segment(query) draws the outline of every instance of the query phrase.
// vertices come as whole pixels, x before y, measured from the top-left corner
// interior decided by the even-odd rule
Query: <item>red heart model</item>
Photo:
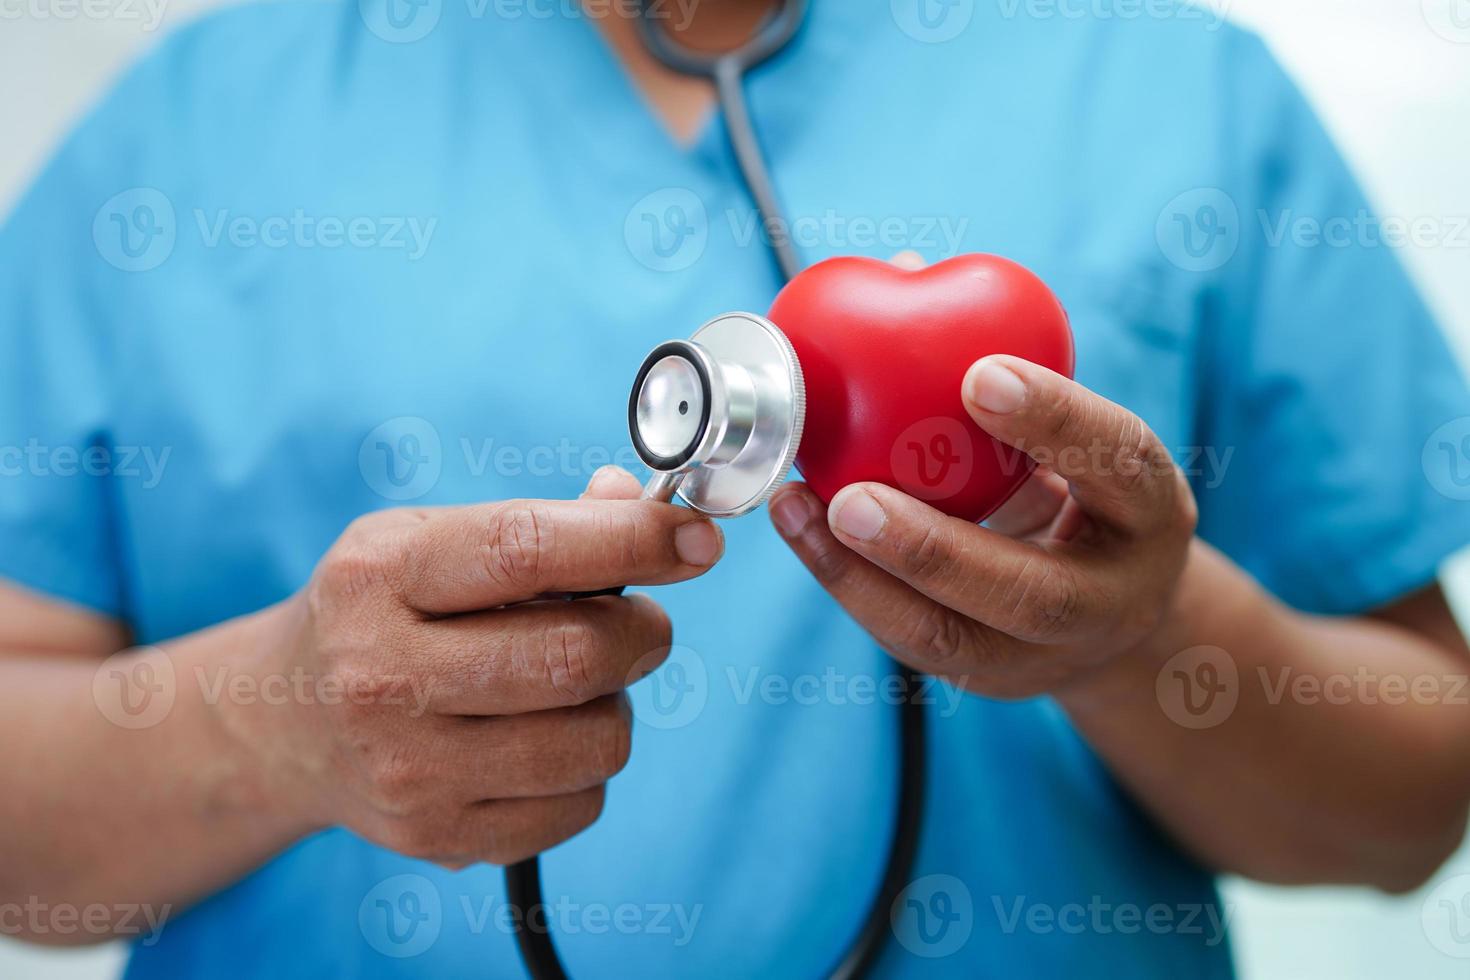
[[[827,503],[842,487],[861,480],[886,483],[966,521],[982,521],[1015,492],[1033,469],[1033,461],[1022,452],[994,440],[971,420],[961,401],[961,382],[969,367],[984,355],[1013,354],[1072,377],[1075,352],[1067,316],[1059,300],[1037,276],[1018,264],[994,255],[968,254],[913,272],[873,258],[842,257],[826,260],[800,273],[777,296],[768,317],[792,340],[806,384],[806,420],[796,464],[815,493]]]

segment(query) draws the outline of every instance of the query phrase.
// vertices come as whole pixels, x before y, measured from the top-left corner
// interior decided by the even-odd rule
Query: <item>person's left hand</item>
[[[1047,369],[1013,357],[998,355],[979,360],[967,372],[960,395],[973,420],[994,437],[1047,463],[983,526],[951,517],[892,487],[874,483],[853,484],[840,491],[827,509],[803,483],[787,484],[770,501],[773,523],[816,578],[893,657],[921,672],[937,675],[974,692],[1007,699],[1061,691],[1143,642],[1162,622],[1189,552],[1196,521],[1195,500],[1183,475],[1155,435],[1136,415]]]

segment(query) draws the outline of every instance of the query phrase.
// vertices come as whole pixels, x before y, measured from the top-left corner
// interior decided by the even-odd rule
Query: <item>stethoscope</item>
[[[781,330],[767,319],[751,313],[727,313],[705,323],[689,339],[664,342],[647,355],[635,378],[628,405],[629,428],[636,452],[653,473],[641,496],[667,502],[677,494],[689,507],[716,517],[736,517],[757,508],[787,477],[799,447],[805,415],[805,388],[797,354]],[[652,11],[655,0],[639,0],[639,32],[648,50],[671,70],[712,79],[742,177],[767,225],[781,214],[744,99],[744,74],[785,48],[806,21],[807,0],[786,0],[751,40],[735,51],[712,55],[685,48],[662,29]],[[883,879],[860,931],[829,977],[845,980],[866,975],[880,954],[889,930],[890,908],[907,884],[917,848],[924,792],[925,716],[916,698],[901,702],[901,749],[895,822]],[[509,904],[524,911],[515,929],[518,946],[528,973],[535,980],[560,980],[567,977],[547,928],[532,928],[530,909],[543,907],[538,860],[534,857],[505,869]],[[784,282],[799,273],[802,264],[789,240],[773,235],[772,249]],[[899,664],[904,690],[918,690],[916,674]]]

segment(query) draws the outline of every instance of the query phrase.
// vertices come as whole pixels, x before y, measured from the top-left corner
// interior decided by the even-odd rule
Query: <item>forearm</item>
[[[272,788],[228,723],[229,695],[216,681],[242,672],[266,637],[262,615],[239,620],[167,645],[168,664],[151,663],[155,701],[139,712],[141,688],[130,688],[132,716],[121,710],[124,681],[89,658],[17,651],[0,652],[0,741],[8,747],[0,779],[0,906],[108,908],[113,917],[106,929],[135,927],[168,914],[244,875],[308,829],[272,806]],[[96,926],[66,931],[35,928],[30,915],[12,915],[5,929],[45,943],[106,939]],[[171,693],[173,703],[164,716],[154,717]],[[130,672],[140,661],[116,664]]]
[[[1366,619],[1329,619],[1298,614],[1270,598],[1226,558],[1196,541],[1170,617],[1147,644],[1058,696],[1074,723],[1121,780],[1184,846],[1213,867],[1278,882],[1367,882],[1392,891],[1412,887],[1434,870],[1464,832],[1470,789],[1470,690],[1462,683],[1470,665],[1409,630]],[[1222,648],[1236,667],[1236,706],[1179,722],[1185,677],[1158,677],[1179,652],[1202,645]],[[1175,663],[1187,675],[1200,661]]]

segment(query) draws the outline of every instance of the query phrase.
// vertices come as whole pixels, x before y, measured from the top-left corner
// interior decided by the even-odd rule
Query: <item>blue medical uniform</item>
[[[779,286],[762,236],[789,231],[808,262],[836,254],[998,252],[1024,263],[1052,284],[1071,312],[1080,380],[1143,416],[1193,473],[1206,537],[1296,607],[1338,614],[1365,610],[1432,582],[1438,561],[1469,540],[1466,386],[1391,249],[1360,230],[1331,246],[1299,229],[1367,213],[1364,198],[1305,103],[1257,39],[1185,7],[1132,18],[1064,15],[1014,4],[816,3],[804,34],[750,80],[750,102],[792,226],[758,228],[717,118],[687,148],[670,141],[576,5],[456,1],[287,2],[232,8],[178,31],[118,84],[58,152],[0,233],[0,576],[126,620],[142,642],[162,642],[290,596],[351,518],[378,507],[575,496],[598,465],[627,460],[625,387],[645,350],[727,309],[764,310]],[[576,977],[821,976],[852,939],[876,887],[892,817],[896,732],[884,658],[806,574],[760,515],[727,524],[728,556],[702,580],[656,591],[677,627],[672,665],[636,690],[635,753],[595,827],[545,857],[545,886],[561,948]],[[1210,872],[1183,855],[1119,788],[1051,700],[1005,703],[932,689],[930,789],[915,884],[895,909],[882,975],[1211,978],[1232,974],[1226,921]],[[334,829],[303,841],[134,947],[128,977],[520,977],[497,868],[442,871]]]

